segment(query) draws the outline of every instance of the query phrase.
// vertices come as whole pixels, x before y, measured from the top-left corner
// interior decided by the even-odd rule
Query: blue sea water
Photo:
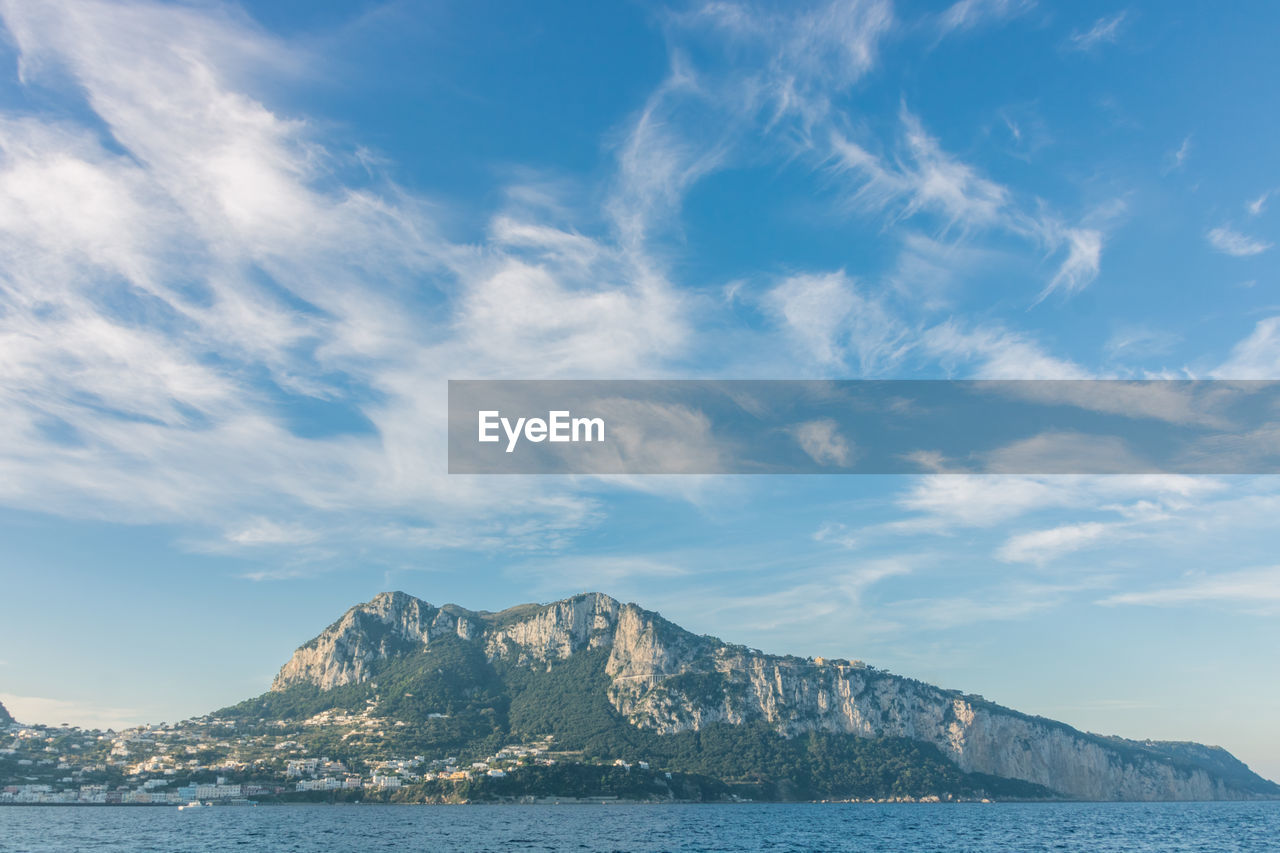
[[[35,806],[0,807],[0,851],[41,851],[272,851],[515,851],[1088,851],[1280,851],[1280,802],[1258,803],[1098,804],[815,804],[478,806],[279,806],[202,808]]]

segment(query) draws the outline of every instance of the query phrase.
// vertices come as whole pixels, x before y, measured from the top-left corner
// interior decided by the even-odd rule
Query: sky
[[[1280,567],[1276,555],[1280,484],[1274,476],[955,476],[466,477],[446,474],[447,379],[1278,378],[1280,305],[1273,244],[1280,238],[1279,7],[1272,3],[1113,2],[577,3],[156,3],[0,0],[0,699],[23,721],[116,726],[194,716],[261,692],[292,651],[352,605],[388,588],[485,611],[596,589],[659,611],[688,629],[779,653],[849,657],[1100,733],[1219,743],[1268,777],[1280,779]]]

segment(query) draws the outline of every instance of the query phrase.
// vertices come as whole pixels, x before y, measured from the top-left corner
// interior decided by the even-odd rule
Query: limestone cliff
[[[524,605],[499,613],[473,612],[450,605],[438,608],[404,593],[384,593],[352,609],[315,639],[299,649],[275,678],[273,691],[307,683],[323,689],[369,681],[383,662],[425,647],[447,634],[479,645],[489,661],[544,670],[586,649],[607,649],[608,702],[632,725],[664,734],[696,730],[713,723],[764,723],[787,738],[816,730],[870,737],[905,737],[934,744],[962,770],[1038,783],[1072,798],[1099,800],[1202,800],[1276,796],[1280,789],[1254,774],[1223,749],[1198,745],[1131,741],[1088,734],[1051,720],[1025,715],[977,697],[943,689],[850,661],[829,661],[770,655],[687,632],[654,613],[594,592],[546,605]]]
[[[475,615],[452,606],[438,608],[402,592],[380,593],[370,602],[352,608],[317,637],[298,649],[276,676],[270,689],[279,690],[295,684],[310,683],[325,689],[367,681],[378,663],[421,647],[443,634],[453,634],[469,640],[482,632],[481,622]]]

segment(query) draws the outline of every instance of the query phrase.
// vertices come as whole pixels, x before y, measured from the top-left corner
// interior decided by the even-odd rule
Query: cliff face
[[[384,593],[354,608],[295,654],[274,680],[273,691],[304,683],[325,689],[369,680],[382,662],[422,648],[448,634],[479,644],[490,661],[543,670],[586,649],[607,649],[608,702],[632,725],[664,734],[700,729],[708,724],[762,722],[786,737],[817,730],[871,737],[906,737],[935,745],[962,769],[1037,783],[1075,798],[1101,800],[1172,800],[1235,799],[1269,792],[1268,784],[1221,749],[1193,744],[1159,744],[1093,736],[1049,720],[1027,716],[988,702],[846,661],[822,661],[769,655],[686,632],[656,614],[594,592],[544,606],[526,605],[496,614],[474,612],[451,606],[438,608],[403,593]]]
[[[274,679],[271,689],[277,691],[298,684],[312,684],[324,689],[364,682],[373,674],[378,663],[395,656],[413,652],[444,634],[454,634],[465,639],[477,638],[483,629],[477,616],[453,607],[438,608],[402,592],[381,593],[370,602],[354,607],[317,637],[297,650]]]

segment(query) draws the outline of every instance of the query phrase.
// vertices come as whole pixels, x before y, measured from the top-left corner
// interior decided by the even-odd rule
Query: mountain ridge
[[[538,713],[530,715],[528,695],[535,695],[539,684],[574,668],[580,682],[593,685],[573,701],[594,708],[593,727],[621,740],[644,735],[651,749],[680,737],[696,738],[715,730],[759,731],[775,750],[806,736],[924,743],[963,773],[1016,781],[1057,793],[1059,796],[1094,800],[1242,799],[1280,796],[1280,786],[1259,777],[1223,748],[1180,742],[1137,741],[1085,733],[1059,721],[1020,713],[980,697],[948,690],[851,661],[772,655],[695,634],[636,604],[622,603],[602,593],[584,593],[547,604],[523,604],[499,612],[473,611],[456,605],[437,607],[404,591],[377,594],[371,601],[357,605],[298,649],[276,676],[262,706],[305,696],[307,707],[322,708],[327,700],[376,702],[378,707],[434,721],[469,718],[477,738],[488,727],[571,729],[553,691],[539,699]],[[438,663],[442,655],[454,663],[407,675],[414,661]],[[396,680],[378,692],[377,681],[384,672]],[[535,694],[520,693],[511,686],[528,683]],[[466,685],[453,691],[448,682],[452,678]],[[579,685],[562,686],[562,692],[579,690]]]

